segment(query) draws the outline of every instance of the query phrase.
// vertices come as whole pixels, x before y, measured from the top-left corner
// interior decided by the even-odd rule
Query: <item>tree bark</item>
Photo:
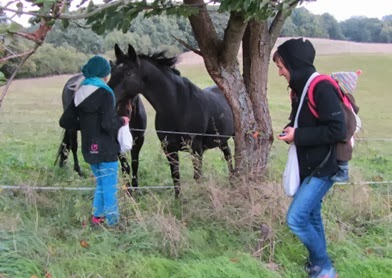
[[[253,176],[258,177],[264,175],[268,161],[269,154],[271,149],[274,138],[273,137],[272,124],[269,109],[267,95],[268,69],[271,51],[270,38],[267,22],[258,22],[252,19],[248,25],[243,38],[243,74],[244,82],[252,104],[252,108],[256,124],[256,133],[252,134],[255,140],[254,144],[251,148],[251,152],[253,156],[252,163],[252,168]]]

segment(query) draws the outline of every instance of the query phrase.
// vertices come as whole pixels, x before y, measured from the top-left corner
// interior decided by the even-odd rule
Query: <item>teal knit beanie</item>
[[[100,56],[95,56],[88,60],[88,61],[82,68],[82,72],[85,78],[90,78],[94,77],[103,78],[109,75],[111,71],[111,67],[108,61],[104,58]]]

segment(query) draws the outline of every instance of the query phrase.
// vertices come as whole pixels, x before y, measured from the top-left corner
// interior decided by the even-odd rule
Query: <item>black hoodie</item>
[[[297,148],[301,180],[308,176],[312,175],[318,177],[330,176],[336,173],[338,169],[335,152],[335,147],[336,143],[344,139],[346,132],[346,126],[342,108],[337,92],[331,83],[323,81],[315,86],[314,93],[314,97],[319,117],[318,119],[312,114],[308,106],[308,97],[305,98],[298,119],[298,128],[296,128],[294,136],[294,142]],[[311,75],[316,71],[314,64],[315,50],[310,41],[301,39],[291,39],[279,46],[277,50],[290,74],[290,79],[289,86],[293,91],[299,101],[306,83]],[[294,104],[292,107],[291,115],[295,115],[299,104]],[[323,161],[331,150],[331,153],[327,161],[320,167]],[[293,126],[294,119],[291,119],[290,126]]]
[[[112,95],[103,88],[99,88],[89,85],[83,85],[76,91],[74,99],[66,109],[60,119],[60,126],[67,129],[80,129],[82,140],[82,153],[85,161],[90,164],[95,164],[103,162],[112,162],[117,161],[117,156],[119,152],[119,145],[117,141],[117,134],[120,127],[124,124],[124,120],[115,113],[114,102]]]

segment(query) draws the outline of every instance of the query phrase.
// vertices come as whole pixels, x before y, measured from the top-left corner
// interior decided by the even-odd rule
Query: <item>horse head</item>
[[[115,52],[116,60],[111,62],[112,69],[111,70],[111,77],[108,84],[114,91],[118,102],[128,102],[133,99],[139,93],[143,90],[143,84],[142,79],[140,73],[140,62],[135,50],[130,44],[128,47],[128,52],[124,53],[116,43],[115,45]]]

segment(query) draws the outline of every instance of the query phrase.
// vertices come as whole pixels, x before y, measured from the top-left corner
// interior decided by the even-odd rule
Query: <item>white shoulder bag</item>
[[[289,147],[288,153],[288,157],[283,175],[283,182],[285,194],[290,197],[294,196],[298,189],[300,185],[300,179],[299,166],[296,146],[292,142]],[[295,118],[294,123],[294,128],[298,128],[298,117],[304,100],[308,90],[309,85],[314,78],[320,74],[316,72],[311,75],[311,76],[308,80],[303,90],[298,108]]]
[[[124,125],[118,130],[118,134],[117,139],[119,143],[120,147],[120,153],[123,154],[132,149],[133,143],[133,138],[129,129],[129,127],[128,125]]]

